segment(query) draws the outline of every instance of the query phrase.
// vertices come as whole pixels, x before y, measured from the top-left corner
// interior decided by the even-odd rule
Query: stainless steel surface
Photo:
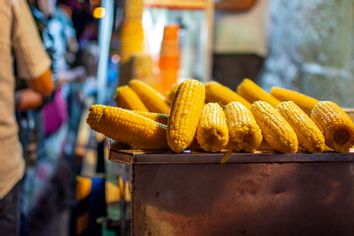
[[[334,153],[316,154],[234,154],[226,164],[219,164],[223,154],[210,154],[204,153],[188,154],[131,154],[119,152],[112,146],[110,156],[111,160],[118,162],[124,162],[132,168],[132,190],[133,194],[132,209],[132,235],[268,235],[354,235],[354,153],[338,154]]]

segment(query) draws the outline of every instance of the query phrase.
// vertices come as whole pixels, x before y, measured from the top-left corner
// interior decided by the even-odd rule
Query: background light
[[[97,19],[100,19],[104,17],[106,12],[106,9],[103,7],[96,7],[93,11],[93,17]]]

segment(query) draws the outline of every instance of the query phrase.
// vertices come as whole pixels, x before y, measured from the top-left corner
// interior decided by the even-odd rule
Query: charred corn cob
[[[280,101],[265,91],[259,86],[256,83],[249,79],[244,79],[241,83],[237,88],[237,93],[247,100],[251,103],[255,102],[256,101],[261,100],[265,101],[275,107],[280,103]]]
[[[205,83],[206,98],[206,102],[217,102],[222,105],[226,105],[232,101],[236,101],[240,102],[248,108],[250,108],[251,104],[245,99],[227,87],[220,84],[220,83],[213,81]]]
[[[238,151],[244,151],[251,152],[258,148],[262,141],[262,136],[261,131],[252,114],[249,109],[247,109],[244,105],[239,102],[232,102],[225,106],[225,113],[229,130],[230,138],[229,144],[231,149],[235,149]]]
[[[168,148],[166,140],[166,125],[157,122],[137,114],[131,111],[116,107],[97,105],[90,106],[90,111],[87,120],[87,122],[91,128],[119,142],[125,143],[133,148],[148,149],[164,149]]]
[[[312,152],[318,153],[319,152],[323,152],[325,148],[325,140],[323,135],[320,130],[307,114],[299,107],[295,103],[291,101],[286,101],[288,102],[283,102],[279,104],[277,108],[280,113],[291,126],[295,132],[298,138],[299,145],[307,151]]]
[[[338,152],[348,152],[350,148],[354,145],[354,126],[352,121],[348,114],[343,111],[343,109],[333,102],[328,101],[324,101],[316,104],[312,110],[311,117],[320,129],[324,135],[326,144],[331,148]]]
[[[136,111],[132,111],[135,113],[148,118],[155,121],[160,123],[163,124],[167,125],[168,120],[169,116],[169,114],[156,113],[150,112]]]
[[[148,110],[145,106],[144,104],[138,96],[132,89],[127,86],[121,86],[116,89],[116,93],[115,98],[117,105],[118,106],[125,109],[134,110],[144,111],[147,112]]]
[[[217,152],[222,150],[227,145],[229,138],[229,134],[225,116],[224,112],[221,106],[217,103],[209,103],[204,106],[202,113],[197,130],[197,141],[201,148],[206,151]]]
[[[273,87],[270,92],[274,97],[281,101],[292,101],[295,103],[304,111],[309,115],[311,114],[311,111],[314,106],[320,101],[316,99],[305,95],[301,93],[296,91],[278,87]]]
[[[169,114],[170,112],[170,108],[168,104],[167,104],[163,95],[147,84],[141,81],[137,80],[131,80],[129,84],[129,87],[136,92],[136,93],[144,103],[147,108],[150,112],[162,113]]]
[[[205,90],[203,84],[196,80],[185,80],[179,86],[175,97],[173,101],[170,115],[167,128],[167,139],[169,147],[175,152],[181,152],[189,146],[192,142],[194,138],[195,134],[203,108],[205,99]]]
[[[261,129],[263,137],[268,144],[274,149],[281,152],[286,153],[296,153],[298,149],[298,140],[295,132],[290,125],[273,106],[268,103],[264,101],[257,101],[251,106],[251,111],[253,115]]]

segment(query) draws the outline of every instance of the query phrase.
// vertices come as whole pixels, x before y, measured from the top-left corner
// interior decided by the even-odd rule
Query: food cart
[[[175,154],[170,152],[160,153],[125,150],[120,150],[116,144],[111,143],[109,156],[110,160],[130,168],[130,177],[132,182],[131,223],[131,229],[132,235],[352,235],[354,231],[353,227],[354,221],[352,214],[354,207],[354,150],[346,154],[329,152],[318,154],[301,153],[291,154],[283,154],[266,151],[254,153],[233,153],[228,161],[220,164],[224,157],[222,153],[187,152],[180,154]]]

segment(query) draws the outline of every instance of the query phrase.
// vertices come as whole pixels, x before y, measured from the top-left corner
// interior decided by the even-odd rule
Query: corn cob
[[[251,103],[252,103],[256,101],[261,100],[265,101],[275,107],[280,103],[280,101],[265,91],[259,86],[251,80],[249,79],[244,79],[241,84],[237,87],[237,93],[247,100]]]
[[[116,93],[115,98],[117,105],[122,108],[132,110],[138,110],[147,112],[148,110],[145,106],[144,104],[138,96],[132,89],[127,86],[121,86],[116,89]]]
[[[201,148],[206,151],[216,152],[220,151],[227,145],[229,138],[229,134],[225,116],[224,112],[221,106],[217,103],[209,103],[204,106],[202,113],[197,130],[197,141]]]
[[[229,130],[230,135],[230,139],[229,144],[231,149],[235,149],[238,151],[244,151],[251,152],[258,148],[262,141],[262,136],[261,131],[252,114],[249,109],[247,109],[244,105],[239,102],[232,102],[225,106],[225,113]]]
[[[195,80],[185,80],[179,86],[174,100],[173,101],[170,116],[168,123],[167,130],[167,141],[169,146],[173,151],[177,152],[181,152],[189,146],[192,142],[194,138],[195,134],[203,108],[205,99],[205,90],[203,85],[199,81]]]
[[[325,140],[320,130],[307,114],[299,107],[295,103],[291,101],[286,101],[288,102],[283,102],[279,104],[277,108],[280,113],[291,126],[297,135],[300,146],[304,148],[306,151],[318,153],[319,152],[323,152],[325,148]]]
[[[90,106],[90,111],[87,120],[87,122],[91,128],[119,142],[125,143],[133,148],[148,149],[164,149],[168,148],[166,140],[166,126],[157,122],[137,114],[131,111],[116,107],[97,105]]]
[[[338,152],[349,152],[349,150],[354,144],[354,125],[351,119],[348,114],[343,111],[343,109],[333,102],[328,101],[324,101],[316,104],[312,110],[311,117],[320,129],[324,135],[326,144],[331,148]]]
[[[253,115],[261,129],[263,137],[268,144],[274,149],[281,152],[286,153],[296,153],[298,149],[298,140],[295,132],[290,125],[273,106],[268,103],[264,101],[257,101],[251,106],[251,111]]]
[[[304,111],[309,115],[311,114],[311,111],[314,106],[320,101],[312,97],[307,96],[301,93],[296,91],[278,87],[273,87],[270,92],[274,97],[281,101],[292,101],[295,103]]]
[[[172,104],[172,102],[177,92],[179,84],[178,84],[173,87],[174,88],[170,90],[170,93],[169,91],[166,101],[167,99],[168,104]]]
[[[206,102],[217,102],[221,105],[226,105],[230,103],[231,102],[236,101],[240,102],[248,108],[250,108],[251,104],[244,98],[238,94],[227,87],[220,84],[220,83],[213,81],[205,83],[206,98]]]
[[[163,124],[167,125],[168,120],[169,116],[169,114],[156,113],[150,112],[137,111],[133,111],[133,112],[142,116],[150,119],[160,123]]]
[[[167,104],[163,95],[147,84],[141,81],[137,80],[131,80],[129,84],[129,87],[133,89],[144,103],[150,112],[169,114],[170,112],[170,108],[168,104]]]

